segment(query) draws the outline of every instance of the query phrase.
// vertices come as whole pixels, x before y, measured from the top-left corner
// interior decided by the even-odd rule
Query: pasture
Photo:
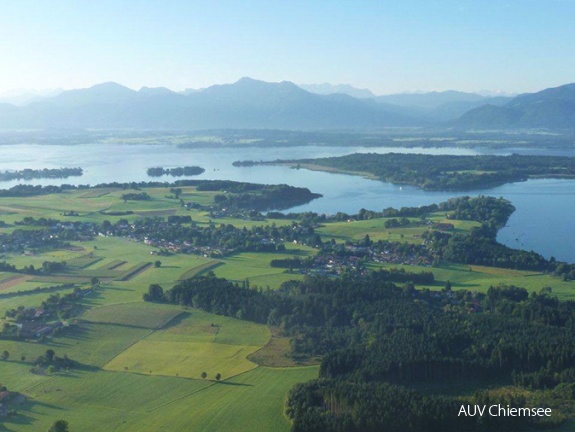
[[[89,309],[86,313],[81,316],[83,320],[95,323],[114,324],[152,329],[157,329],[163,327],[179,315],[183,313],[183,311],[168,305],[160,305],[152,303],[137,302],[135,303],[123,303]]]
[[[246,360],[246,356],[260,348],[251,346],[219,344],[215,343],[189,342],[176,342],[152,340],[142,340],[132,346],[104,366],[105,370],[122,371],[129,371],[135,373],[166,376],[178,376],[190,378],[201,379],[202,372],[207,372],[209,379],[213,379],[219,372],[224,380],[257,367],[255,363]]]
[[[318,377],[318,366],[299,366],[285,354],[290,350],[290,338],[273,335],[267,326],[172,305],[144,303],[141,298],[150,284],[157,283],[167,290],[183,279],[213,271],[216,276],[240,282],[249,280],[250,286],[277,289],[285,281],[305,277],[269,266],[272,259],[314,256],[319,250],[287,242],[285,252],[271,253],[244,252],[216,259],[193,255],[151,256],[152,247],[124,238],[99,236],[90,241],[72,242],[70,247],[53,250],[35,249],[23,254],[4,253],[0,259],[21,268],[30,264],[39,269],[44,261],[67,261],[68,267],[60,273],[27,275],[0,272],[0,317],[10,308],[39,307],[50,294],[71,292],[72,288],[58,288],[59,283],[73,283],[83,288],[89,287],[91,277],[100,278],[100,285],[80,301],[85,310],[59,335],[40,342],[0,340],[0,351],[8,350],[11,359],[0,363],[0,382],[32,398],[18,409],[19,414],[4,421],[5,430],[22,432],[46,430],[55,419],[66,418],[72,431],[214,431],[289,431],[290,425],[282,411],[286,395],[293,384]],[[0,233],[37,227],[14,225],[26,216],[97,222],[174,215],[190,215],[197,225],[228,223],[241,228],[265,224],[287,225],[289,220],[250,221],[228,218],[213,219],[204,211],[182,209],[166,188],[147,188],[151,201],[122,201],[122,189],[104,188],[33,197],[0,199],[2,218],[9,226],[0,227]],[[566,282],[540,273],[441,263],[439,268],[370,264],[370,268],[403,267],[408,271],[432,271],[437,279],[428,289],[442,289],[449,280],[453,288],[486,291],[490,285],[505,283],[524,287],[531,291],[548,285],[561,299],[575,299],[575,282]],[[429,229],[427,224],[385,229],[386,218],[361,221],[327,223],[317,229],[324,241],[335,239],[338,243],[365,238],[421,243],[421,234]],[[81,368],[45,375],[29,372],[35,358],[43,354],[51,348],[60,356],[66,355],[82,364]],[[217,192],[198,192],[195,188],[184,187],[182,200],[210,204]],[[446,220],[442,213],[429,216],[431,222],[452,222],[456,232],[468,232],[476,222]],[[101,212],[132,212],[125,215],[108,215]],[[80,216],[62,216],[72,209]],[[159,268],[151,264],[157,260],[161,262]],[[222,381],[214,379],[219,372]]]
[[[524,271],[482,266],[457,264],[442,262],[440,266],[436,267],[409,266],[390,264],[369,264],[368,268],[402,268],[410,272],[431,271],[435,277],[435,282],[431,285],[418,285],[417,288],[442,289],[449,280],[453,289],[467,289],[477,291],[486,292],[490,286],[496,286],[500,284],[511,285],[525,288],[530,292],[534,291],[538,292],[544,287],[550,287],[554,295],[563,300],[575,300],[575,281],[566,282],[559,278],[546,274],[530,271]]]
[[[56,418],[66,418],[72,429],[86,432],[107,431],[140,431],[144,432],[193,430],[198,431],[224,430],[229,431],[289,431],[290,424],[283,414],[283,402],[288,390],[296,383],[306,381],[317,377],[319,367],[293,368],[257,368],[238,376],[222,382],[105,371],[77,371],[50,376],[35,375],[28,372],[28,367],[17,363],[7,362],[2,370],[8,379],[2,380],[11,388],[30,396],[29,400],[18,408],[18,416],[6,418],[3,423],[5,429],[11,431],[34,432],[47,430]]]
[[[209,379],[213,379],[217,373],[221,373],[223,380],[255,368],[257,364],[247,360],[247,356],[263,347],[269,341],[270,333],[266,326],[194,310],[184,313],[163,327],[135,343],[104,366],[105,370],[128,371],[138,373],[169,376],[176,376],[200,379],[202,372],[206,372]]]

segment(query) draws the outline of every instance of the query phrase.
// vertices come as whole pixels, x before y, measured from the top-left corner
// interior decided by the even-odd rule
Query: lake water
[[[61,180],[42,179],[29,182],[35,184],[95,184],[115,181],[120,182],[157,180],[147,176],[146,169],[155,166],[172,167],[190,165],[199,165],[207,170],[202,175],[193,177],[199,179],[225,179],[258,183],[287,184],[309,188],[313,192],[322,193],[324,197],[303,206],[295,207],[292,211],[314,211],[324,213],[348,212],[355,213],[361,208],[380,210],[388,207],[417,206],[441,202],[455,196],[484,194],[509,199],[517,209],[510,219],[507,226],[500,231],[498,239],[508,246],[537,251],[547,257],[552,255],[561,260],[575,262],[575,181],[548,179],[509,184],[495,188],[464,193],[442,192],[427,192],[411,187],[401,187],[356,176],[293,169],[277,166],[232,167],[232,162],[239,160],[265,160],[335,156],[358,152],[389,153],[387,152],[468,155],[492,153],[499,154],[521,153],[534,154],[575,155],[570,152],[516,149],[503,149],[496,152],[484,149],[439,148],[395,148],[333,147],[315,146],[280,148],[181,149],[173,146],[153,145],[88,144],[75,146],[42,146],[31,144],[0,146],[0,171],[36,168],[82,167],[85,175]],[[20,182],[0,182],[0,188],[8,188]],[[162,177],[161,180],[172,181],[173,177]]]

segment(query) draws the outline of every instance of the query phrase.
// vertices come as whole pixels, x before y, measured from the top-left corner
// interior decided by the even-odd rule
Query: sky
[[[345,0],[168,0],[84,0],[0,0],[0,94],[16,89],[84,88],[103,82],[114,81],[134,89],[163,86],[176,91],[234,82],[245,76],[272,82],[287,81],[303,84],[321,83],[348,84],[380,94],[436,90],[484,91],[518,93],[537,91],[575,81],[575,0]]]

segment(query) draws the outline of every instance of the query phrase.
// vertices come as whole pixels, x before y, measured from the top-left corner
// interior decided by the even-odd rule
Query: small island
[[[46,168],[42,169],[31,169],[27,168],[21,170],[0,172],[0,181],[27,180],[49,178],[55,179],[56,178],[78,177],[83,175],[83,169],[78,167],[79,168],[64,168],[50,169]]]
[[[156,167],[148,168],[147,171],[148,176],[153,177],[160,177],[166,175],[175,177],[190,176],[194,176],[199,175],[205,172],[205,169],[198,166],[184,166],[186,167],[166,168],[160,167]]]

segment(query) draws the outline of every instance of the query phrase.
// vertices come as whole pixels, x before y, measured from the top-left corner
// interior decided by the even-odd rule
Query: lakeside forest
[[[270,164],[287,164],[295,168],[321,169],[351,173],[369,175],[382,181],[402,185],[409,185],[432,191],[461,191],[477,189],[490,188],[512,182],[524,181],[530,178],[575,178],[575,158],[554,156],[532,156],[513,154],[509,156],[482,155],[472,156],[434,155],[390,153],[386,154],[366,153],[358,153],[345,156],[310,159],[286,160],[279,160],[267,162],[247,161],[236,161],[233,166],[248,166]]]
[[[287,209],[320,197],[307,189],[227,181],[179,180],[175,182],[108,183],[95,186],[17,186],[1,192],[0,313],[3,318],[0,337],[3,425],[12,431],[45,430],[58,419],[68,422],[71,429],[170,430],[249,427],[262,430],[331,431],[397,430],[402,431],[520,430],[570,427],[575,407],[574,265],[499,244],[495,236],[515,209],[509,201],[485,196],[462,197],[424,207],[362,211],[354,214],[283,213]],[[462,403],[550,407],[554,414],[547,418],[457,418]],[[538,167],[545,172],[549,164],[545,160]],[[217,420],[212,407],[221,406]]]

